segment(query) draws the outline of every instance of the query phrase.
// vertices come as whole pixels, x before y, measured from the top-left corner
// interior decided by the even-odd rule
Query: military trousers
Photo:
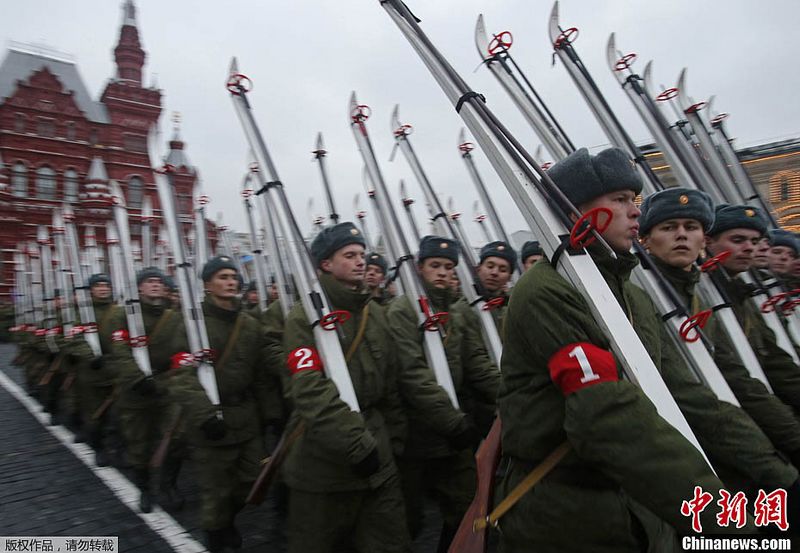
[[[406,511],[406,516],[411,536],[415,538],[421,531],[426,497],[431,496],[437,501],[442,516],[444,528],[456,529],[474,497],[476,489],[476,472],[473,454],[469,448],[448,456],[429,459],[402,458],[398,460]]]
[[[321,493],[290,488],[288,524],[288,553],[335,553],[354,550],[360,553],[371,553],[376,552],[393,553],[398,552],[407,553],[411,552],[411,544],[406,527],[403,500],[399,479],[396,474],[376,489]]]
[[[241,443],[216,447],[196,446],[193,451],[192,457],[197,470],[197,477],[201,491],[201,527],[206,531],[223,529],[232,525],[236,514],[244,507],[246,498],[259,473],[263,454],[262,440],[260,436],[255,436],[251,439]]]
[[[133,407],[120,405],[117,412],[121,433],[125,441],[127,458],[134,469],[146,469],[153,455],[168,429],[179,415],[178,404],[170,403],[168,399],[158,397],[145,404]],[[180,430],[180,419],[177,428],[173,433],[168,452],[169,457],[176,458],[184,456],[183,436]]]

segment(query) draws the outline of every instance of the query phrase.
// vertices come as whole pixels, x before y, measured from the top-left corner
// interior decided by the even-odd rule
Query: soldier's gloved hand
[[[227,434],[227,428],[223,420],[219,419],[216,415],[211,417],[202,424],[201,428],[206,438],[212,441],[217,441],[223,439]]]
[[[104,365],[104,356],[100,356],[98,357],[94,357],[90,362],[90,368],[94,370],[100,370]]]
[[[380,462],[377,447],[374,447],[365,458],[353,465],[354,472],[359,476],[363,478],[368,478],[380,470]]]
[[[468,417],[464,417],[461,422],[455,433],[449,437],[449,442],[450,446],[457,450],[471,448],[475,449],[479,444],[482,437],[474,423]]]
[[[155,381],[152,376],[143,376],[136,381],[132,386],[131,389],[144,397],[151,397],[157,394],[157,387]]]

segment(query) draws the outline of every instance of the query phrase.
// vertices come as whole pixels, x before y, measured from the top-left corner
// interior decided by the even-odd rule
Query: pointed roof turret
[[[180,137],[180,114],[174,111],[172,118],[174,124],[173,129],[173,136],[169,143],[169,151],[166,159],[166,163],[178,169],[182,167],[187,169],[189,172],[193,172],[192,167],[184,151],[185,144]]]
[[[84,203],[93,210],[100,211],[107,214],[109,204],[111,197],[110,192],[108,175],[103,161],[99,156],[95,156],[92,160],[89,171],[87,175],[87,181],[85,187],[85,198]]]
[[[136,22],[136,10],[133,0],[125,0],[122,5],[122,24],[118,43],[114,51],[114,55],[117,66],[117,79],[137,85],[142,87],[142,71],[146,55],[140,44],[139,34]]]

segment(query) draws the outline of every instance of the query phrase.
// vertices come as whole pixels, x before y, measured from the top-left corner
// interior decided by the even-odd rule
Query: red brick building
[[[73,205],[81,237],[87,225],[96,226],[97,238],[104,239],[106,222],[112,217],[108,203],[110,178],[120,183],[130,210],[131,233],[134,240],[139,239],[141,206],[145,194],[152,199],[156,220],[153,227],[158,229],[160,213],[152,166],[147,150],[147,133],[161,113],[161,90],[143,86],[142,73],[146,56],[140,42],[133,0],[123,0],[122,21],[118,42],[113,49],[117,74],[110,78],[98,100],[93,99],[82,80],[74,61],[63,55],[23,45],[12,45],[0,65],[0,252],[2,256],[0,275],[0,303],[9,301],[13,286],[13,253],[21,241],[35,240],[37,225],[51,225],[53,208],[67,202]],[[169,143],[168,162],[177,168],[176,183],[179,210],[185,223],[190,221],[194,186],[197,180],[197,172],[188,162],[177,133]]]

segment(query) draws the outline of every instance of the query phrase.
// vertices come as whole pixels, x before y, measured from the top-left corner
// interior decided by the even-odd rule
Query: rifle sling
[[[528,492],[558,464],[571,449],[569,442],[564,442],[554,450],[522,480],[494,510],[484,518],[475,519],[473,526],[473,530],[477,532],[484,529],[488,526],[497,527],[499,519],[509,510]]]
[[[363,339],[365,334],[367,320],[368,320],[370,301],[365,306],[362,311],[362,316],[358,330],[345,356],[346,362],[349,363]]]

